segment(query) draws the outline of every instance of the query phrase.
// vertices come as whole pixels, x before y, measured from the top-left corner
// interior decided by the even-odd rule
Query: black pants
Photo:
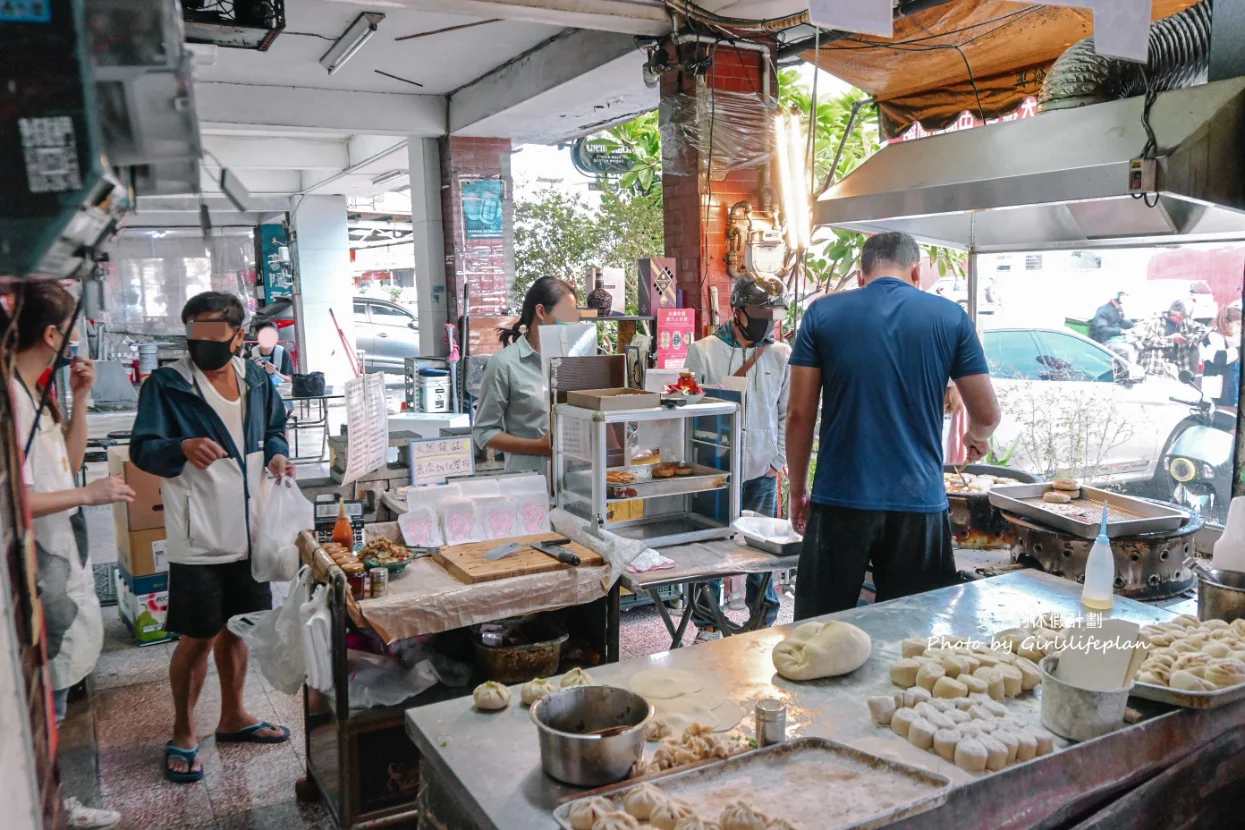
[[[868,566],[871,561],[877,601],[884,601],[955,584],[958,580],[952,549],[952,535],[947,512],[921,513],[870,511],[811,504],[796,580],[794,619],[800,620],[856,607]]]

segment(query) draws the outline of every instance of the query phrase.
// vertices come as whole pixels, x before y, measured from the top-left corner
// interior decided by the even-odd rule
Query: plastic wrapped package
[[[661,102],[661,136],[663,152],[663,170],[666,174],[691,175],[692,167],[687,162],[693,151],[699,156],[699,173],[709,170],[713,181],[721,181],[733,170],[763,167],[772,160],[773,119],[778,112],[777,104],[767,102],[759,92],[734,92],[708,89],[700,78],[696,95],[682,94],[665,98]]]

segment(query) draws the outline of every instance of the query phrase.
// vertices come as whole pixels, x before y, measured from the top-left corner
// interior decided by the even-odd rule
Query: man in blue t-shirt
[[[879,602],[952,584],[956,578],[942,469],[943,402],[949,379],[955,382],[970,419],[964,438],[970,461],[983,457],[1000,416],[984,353],[971,320],[956,302],[920,291],[920,249],[910,235],[889,231],[870,238],[862,248],[860,290],[826,297],[812,304],[800,325],[790,362],[792,369],[786,439],[792,519],[798,531],[805,533],[796,586],[794,618],[798,620],[855,607],[870,560]],[[819,456],[811,498],[807,491],[808,471],[819,399],[822,403]]]

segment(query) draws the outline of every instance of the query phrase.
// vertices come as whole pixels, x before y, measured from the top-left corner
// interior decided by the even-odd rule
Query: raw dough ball
[[[937,711],[945,713],[955,709],[955,701],[951,699],[936,698],[930,701],[931,704]]]
[[[674,830],[675,826],[683,819],[695,816],[695,810],[686,802],[679,799],[669,798],[655,808],[649,818],[650,824],[660,830]]]
[[[509,705],[511,696],[508,687],[493,681],[487,681],[474,689],[473,698],[476,708],[483,710],[499,710],[504,709]]]
[[[895,702],[893,696],[887,695],[882,696],[872,696],[867,699],[867,703],[871,717],[876,725],[888,725],[896,711]]]
[[[1037,741],[1035,736],[1026,729],[1008,729],[1016,737],[1018,744],[1016,759],[1017,762],[1025,762],[1031,760],[1036,756],[1037,748]]]
[[[1231,626],[1228,622],[1218,619],[1212,619],[1201,623],[1201,627],[1211,631],[1222,629],[1227,629]]]
[[[904,658],[893,663],[890,669],[890,678],[894,684],[904,688],[909,688],[915,685],[918,671],[922,665],[912,658]]]
[[[932,693],[933,688],[938,679],[944,676],[945,672],[940,663],[931,663],[922,664],[916,674],[916,685]]]
[[[970,653],[960,655],[959,658],[966,666],[962,674],[970,675],[983,665],[978,655]]]
[[[973,719],[985,721],[990,721],[994,719],[995,715],[981,705],[975,705],[967,711]]]
[[[901,737],[907,737],[909,732],[910,727],[914,721],[918,720],[919,716],[911,709],[899,709],[892,717],[890,724],[893,731]]]
[[[966,712],[978,703],[972,699],[971,693],[968,697],[956,699],[954,702],[958,710]]]
[[[1008,708],[1003,704],[991,699],[982,702],[978,705],[996,717],[1005,717],[1008,713]]]
[[[933,695],[927,690],[918,686],[914,686],[904,691],[904,704],[905,708],[911,708],[921,702],[931,700]]]
[[[1216,658],[1225,658],[1230,655],[1231,649],[1224,643],[1217,641],[1211,641],[1202,646],[1201,651],[1210,656]]]
[[[980,664],[980,667],[993,667],[999,663],[998,657],[992,653],[987,652],[985,653],[978,653],[975,655]],[[976,669],[974,669],[974,674],[976,673]]]
[[[557,687],[544,678],[536,678],[524,684],[521,689],[521,701],[523,705],[530,706],[539,700],[556,691]]]
[[[999,673],[1002,677],[1004,685],[1004,692],[1007,697],[1015,697],[1020,694],[1023,686],[1023,676],[1019,668],[1014,665],[1001,665],[995,667],[995,671]]]
[[[626,812],[638,819],[647,820],[656,808],[666,801],[666,797],[659,788],[651,784],[642,784],[628,791],[623,798],[622,805]]]
[[[801,830],[798,826],[784,819],[778,818],[771,818],[765,827],[765,830]]]
[[[576,667],[565,674],[560,682],[560,686],[564,688],[595,685],[595,681],[585,672],[580,668]]]
[[[609,799],[601,797],[594,797],[589,799],[578,801],[571,805],[568,817],[573,830],[591,830],[598,819],[615,811],[615,805]]]
[[[1160,686],[1164,686],[1168,685],[1167,681],[1158,675],[1147,671],[1140,671],[1137,677],[1137,682],[1145,684]]]
[[[625,812],[620,811],[616,811],[607,814],[598,819],[592,826],[592,830],[637,830],[640,826],[638,821],[632,816]]]
[[[955,709],[954,710],[947,712],[946,715],[951,721],[957,725],[965,723],[973,719],[967,711]]]
[[[1177,670],[1172,673],[1170,677],[1169,684],[1171,688],[1183,691],[1206,691],[1210,689],[1204,680],[1185,670]]]
[[[697,816],[692,816],[680,820],[675,826],[673,830],[721,830],[720,826],[715,822],[711,822],[704,820]]]
[[[956,722],[951,719],[947,713],[936,712],[924,718],[937,729],[949,729],[955,727]]]
[[[933,749],[938,755],[948,761],[954,761],[954,753],[956,744],[963,738],[960,731],[956,729],[940,729],[935,733],[933,741]]]
[[[1006,764],[1010,765],[1016,761],[1016,757],[1019,746],[1019,742],[1014,733],[1007,729],[997,729],[990,737],[1004,744],[1007,750],[1007,755]]]
[[[932,701],[924,701],[913,707],[918,717],[925,718],[931,715],[939,714],[939,710],[934,706]]]
[[[963,674],[957,679],[966,687],[968,694],[977,693],[987,693],[988,689],[988,683],[975,675],[967,674]]]
[[[1032,728],[1028,730],[1035,738],[1037,746],[1035,754],[1039,757],[1054,752],[1054,736],[1050,733],[1042,729]]]
[[[907,658],[920,656],[927,650],[927,639],[918,637],[904,639],[901,644],[901,649],[902,657]]]
[[[1007,765],[1008,747],[991,735],[982,735],[978,739],[987,752],[986,768],[991,771],[1000,771]]]
[[[977,736],[983,733],[981,727],[984,722],[979,720],[970,720],[970,721],[957,725],[957,729],[961,732],[962,736]]]
[[[1041,675],[1039,666],[1026,658],[1018,658],[1014,667],[1020,671],[1022,678],[1022,682],[1021,687],[1022,691],[1030,691],[1040,683],[1041,679]]]
[[[937,661],[944,671],[944,675],[949,678],[955,678],[959,676],[963,668],[962,664],[958,662],[955,656],[949,656]]]
[[[642,759],[633,763],[628,775],[628,779],[636,779],[661,772],[661,767],[655,762],[646,762]]]
[[[1232,622],[1229,626],[1238,637],[1245,638],[1245,616]]]
[[[978,773],[984,772],[988,758],[988,752],[978,737],[966,737],[957,743],[954,752],[954,763],[959,767],[969,772]]]
[[[938,730],[927,720],[923,718],[918,718],[910,724],[907,736],[910,743],[919,748],[927,750],[931,748],[934,736]]]
[[[649,669],[637,672],[629,681],[630,688],[649,700],[676,698],[682,695],[699,692],[704,686],[695,674],[686,671],[670,669]]]
[[[719,820],[723,830],[765,830],[768,820],[766,816],[744,801],[738,801],[730,804],[722,811]]]
[[[653,717],[645,727],[645,740],[652,742],[659,741],[673,734],[673,729],[665,719],[660,717]]]
[[[964,697],[968,695],[969,691],[966,684],[949,676],[944,676],[937,679],[933,686],[932,691],[933,695],[937,698],[952,699]]]
[[[807,639],[796,639],[800,632],[808,630],[813,624],[803,625],[775,647],[771,656],[775,668],[780,675],[791,680],[808,680],[841,675],[853,672],[867,661],[871,651],[871,641],[867,633],[854,625],[833,620],[825,623]]]
[[[987,695],[994,700],[1003,700],[1006,688],[1004,678],[1000,670],[1007,666],[1001,663],[994,667],[983,667],[973,675],[987,684]]]

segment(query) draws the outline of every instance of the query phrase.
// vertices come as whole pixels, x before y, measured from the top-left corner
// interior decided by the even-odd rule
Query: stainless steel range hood
[[[1128,194],[1129,164],[1147,143],[1142,121],[1144,99],[1139,97],[1079,108],[1043,113],[1037,117],[888,145],[824,194],[815,206],[815,224],[867,232],[904,230],[926,243],[983,251],[1030,250],[1129,240],[1133,243],[1245,238],[1245,77],[1160,94],[1152,107],[1151,120],[1160,150],[1156,177],[1157,203],[1153,208]]]

